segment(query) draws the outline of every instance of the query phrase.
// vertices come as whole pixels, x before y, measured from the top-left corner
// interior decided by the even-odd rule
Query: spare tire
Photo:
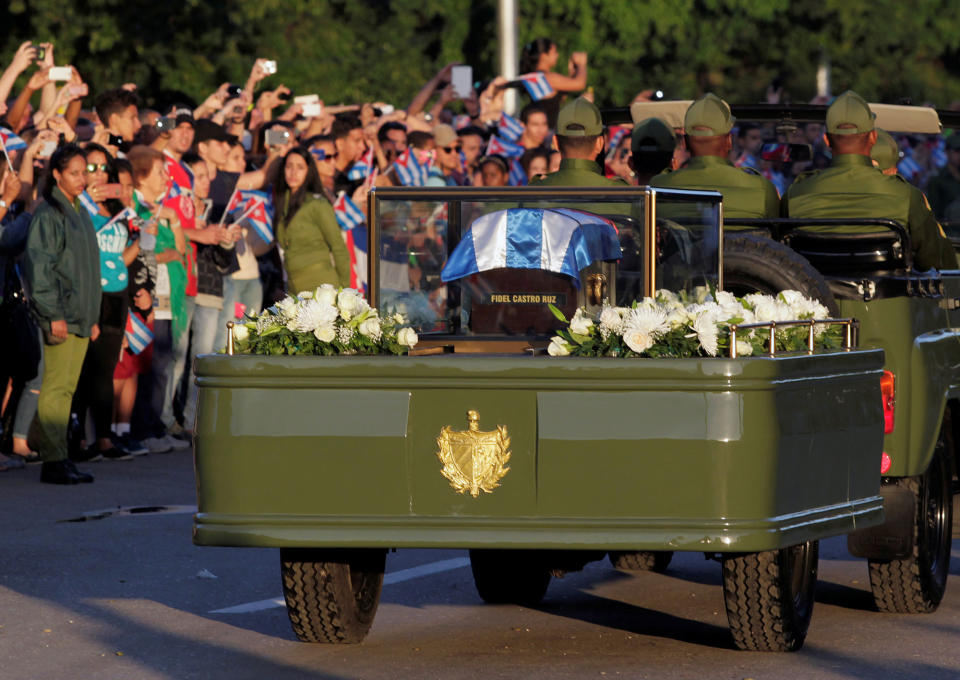
[[[785,245],[766,237],[756,235],[733,233],[724,236],[723,265],[724,289],[738,296],[759,292],[774,295],[784,290],[795,290],[812,299],[820,301],[830,312],[831,316],[839,316],[839,308],[827,282],[808,260]]]

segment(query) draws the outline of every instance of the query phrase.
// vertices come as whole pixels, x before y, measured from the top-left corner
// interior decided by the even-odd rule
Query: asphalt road
[[[275,603],[280,594],[277,550],[201,548],[191,544],[191,515],[195,502],[191,457],[182,453],[150,456],[130,462],[102,462],[85,466],[98,476],[95,484],[60,488],[39,483],[39,467],[0,474],[0,680],[40,679],[337,678],[648,678],[795,679],[959,678],[960,670],[960,544],[955,540],[948,593],[938,612],[924,616],[883,615],[873,611],[865,562],[850,558],[841,539],[822,543],[817,603],[805,648],[794,654],[747,653],[735,650],[726,628],[718,564],[691,553],[676,556],[667,574],[621,574],[602,561],[552,582],[542,607],[484,606],[474,590],[465,552],[428,550],[391,553],[387,561],[387,581],[375,623],[365,643],[351,647],[296,643],[283,608]],[[114,513],[118,508],[161,509],[165,511]]]

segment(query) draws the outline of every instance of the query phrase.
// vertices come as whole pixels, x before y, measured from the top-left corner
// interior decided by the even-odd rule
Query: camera
[[[228,99],[236,98],[240,96],[243,90],[240,86],[231,84],[226,90],[227,95]]]
[[[35,43],[33,44],[36,45],[36,56],[35,60],[38,62],[42,61],[45,57],[46,52],[46,48]]]
[[[274,127],[267,130],[265,134],[265,144],[269,147],[277,147],[285,145],[290,140],[290,132],[286,128],[280,127]]]
[[[108,138],[108,145],[113,146],[120,148],[124,143],[123,138],[117,135],[110,134]]]
[[[651,96],[652,101],[659,101],[663,100],[665,96],[664,92],[660,89],[656,89]]]
[[[156,128],[161,132],[170,132],[176,127],[175,119],[171,117],[162,117],[157,119],[156,124]]]

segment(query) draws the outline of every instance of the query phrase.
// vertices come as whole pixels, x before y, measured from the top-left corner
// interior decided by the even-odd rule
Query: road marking
[[[460,557],[429,563],[385,574],[383,582],[385,586],[416,579],[428,575],[459,569],[470,565],[469,558]],[[285,601],[283,597],[278,597],[210,611],[209,614],[239,614],[248,613],[285,606]]]

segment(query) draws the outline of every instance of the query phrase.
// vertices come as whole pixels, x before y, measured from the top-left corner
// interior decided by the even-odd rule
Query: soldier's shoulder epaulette
[[[748,174],[762,177],[762,173],[755,168],[748,166],[739,166],[738,169]]]

